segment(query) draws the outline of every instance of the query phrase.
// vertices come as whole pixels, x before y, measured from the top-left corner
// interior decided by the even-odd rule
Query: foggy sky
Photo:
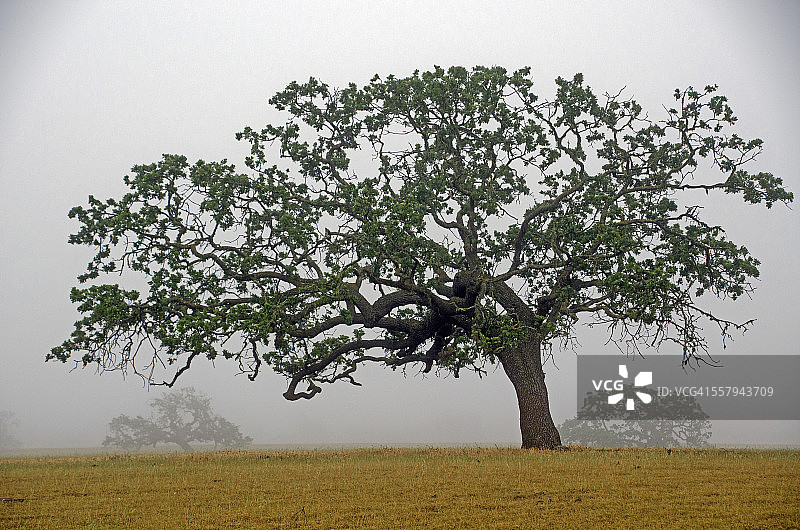
[[[795,193],[800,192],[800,141],[799,5],[794,2],[428,2],[369,2],[115,2],[0,2],[0,410],[14,410],[19,421],[18,439],[33,447],[97,446],[112,416],[147,412],[146,402],[161,390],[147,392],[138,377],[81,370],[43,360],[47,351],[67,338],[78,315],[67,294],[90,257],[90,249],[70,246],[66,241],[77,225],[65,215],[73,205],[84,204],[89,193],[103,199],[123,193],[122,178],[134,164],[154,162],[164,153],[184,153],[190,160],[227,158],[242,169],[247,146],[234,141],[236,131],[285,119],[267,106],[267,99],[292,81],[314,76],[331,85],[364,84],[376,73],[402,76],[438,65],[501,65],[511,70],[530,64],[540,93],[551,95],[554,77],[583,72],[587,83],[599,94],[625,88],[658,120],[674,89],[717,83],[739,117],[738,134],[765,140],[765,152],[749,169],[774,172]],[[341,384],[328,386],[314,400],[289,403],[282,398],[285,380],[267,372],[251,383],[226,362],[198,364],[180,382],[211,393],[215,409],[261,443],[519,443],[518,412],[512,386],[500,369],[482,380],[465,373],[460,380],[400,374],[368,367],[360,369],[362,388]],[[756,327],[730,345],[725,354],[799,354],[797,265],[800,257],[798,208],[745,206],[739,201],[720,201],[718,210],[706,212],[763,263],[753,299],[722,305],[725,315],[735,319],[758,318]],[[800,443],[800,421],[758,427],[715,424],[716,443]],[[557,355],[558,370],[547,368],[551,407],[557,424],[574,414],[575,352],[565,351]],[[600,330],[580,333],[580,352],[613,353]],[[711,340],[712,353],[723,353],[719,340]]]

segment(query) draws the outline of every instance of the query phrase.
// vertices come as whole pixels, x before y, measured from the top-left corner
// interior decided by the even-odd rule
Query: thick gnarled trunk
[[[520,412],[520,426],[522,438],[522,448],[533,448],[552,449],[561,446],[561,440],[550,413],[548,396],[541,359],[541,344],[537,341],[527,341],[515,348],[505,350],[500,357],[504,370],[515,388]]]

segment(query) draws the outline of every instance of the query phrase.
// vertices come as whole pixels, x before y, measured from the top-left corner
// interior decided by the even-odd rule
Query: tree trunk
[[[176,435],[171,437],[168,441],[170,441],[178,445],[186,452],[193,452],[194,450],[192,446],[188,442],[185,436]]]
[[[549,407],[549,402],[541,358],[541,343],[535,340],[525,341],[516,348],[505,350],[500,357],[503,368],[515,388],[520,412],[520,426],[522,438],[522,448],[554,449],[561,446],[561,440],[552,418]]]

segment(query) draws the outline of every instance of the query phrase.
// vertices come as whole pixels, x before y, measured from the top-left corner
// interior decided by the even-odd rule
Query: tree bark
[[[499,356],[505,372],[511,381],[516,391],[520,413],[520,426],[522,438],[522,448],[554,449],[561,446],[561,440],[550,413],[548,396],[541,357],[541,343],[537,340],[527,340],[515,348],[506,350]]]

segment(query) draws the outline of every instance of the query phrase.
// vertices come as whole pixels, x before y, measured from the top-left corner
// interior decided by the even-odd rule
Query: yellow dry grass
[[[470,448],[466,449],[366,449],[342,451],[240,452],[11,459],[0,459],[0,528],[524,528],[792,528],[800,525],[800,450],[671,450],[601,450],[578,448],[557,452]]]

